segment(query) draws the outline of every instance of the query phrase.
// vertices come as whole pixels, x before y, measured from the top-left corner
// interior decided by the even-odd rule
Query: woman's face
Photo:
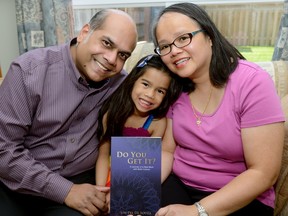
[[[181,77],[189,78],[194,80],[204,76],[209,76],[209,69],[212,53],[212,43],[209,37],[205,35],[202,31],[193,36],[190,44],[186,46],[181,48],[177,48],[174,44],[171,47],[171,52],[168,54],[161,57],[163,61],[169,68],[172,71]],[[158,23],[156,30],[156,35],[157,41],[159,46],[168,45],[172,43],[178,37],[184,34],[192,32],[201,29],[197,23],[197,22],[186,16],[182,14],[174,12],[168,12],[161,16]]]

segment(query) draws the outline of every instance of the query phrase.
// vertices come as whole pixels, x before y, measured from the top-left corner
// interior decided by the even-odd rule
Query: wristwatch
[[[195,204],[197,208],[198,212],[198,216],[209,216],[204,207],[198,202],[195,203]]]

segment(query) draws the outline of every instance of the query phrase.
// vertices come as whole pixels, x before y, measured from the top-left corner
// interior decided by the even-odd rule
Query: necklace
[[[193,113],[196,118],[196,123],[198,127],[201,125],[202,121],[203,120],[201,120],[210,102],[213,89],[211,84],[211,88],[208,101],[201,115],[197,115],[195,111],[195,109],[192,103],[193,102],[191,102]]]

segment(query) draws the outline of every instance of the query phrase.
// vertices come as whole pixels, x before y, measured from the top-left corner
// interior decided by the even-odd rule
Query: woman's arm
[[[227,215],[247,205],[257,197],[275,184],[280,170],[284,138],[284,130],[283,123],[274,123],[272,124],[250,128],[242,129],[241,133],[243,142],[244,155],[246,162],[247,170],[242,173],[221,189],[199,201],[203,207],[204,207],[210,216],[218,216]],[[173,215],[183,215],[187,216],[198,215],[195,205],[188,206],[178,205],[171,205],[161,209],[156,215],[159,216],[169,215],[169,212],[173,211],[178,212]]]

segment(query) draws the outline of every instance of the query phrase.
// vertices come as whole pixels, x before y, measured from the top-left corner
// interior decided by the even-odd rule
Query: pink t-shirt
[[[239,64],[234,73],[232,73],[226,86],[224,95],[220,104],[216,111],[209,115],[203,114],[201,126],[197,126],[189,98],[188,93],[183,93],[170,109],[166,117],[173,119],[173,134],[177,145],[174,156],[173,172],[187,185],[203,191],[215,191],[224,186],[239,174],[246,170],[241,137],[241,128],[247,128],[277,122],[281,122],[285,121],[279,98],[276,91],[273,81],[267,72],[263,71],[260,67],[252,63],[240,59]],[[257,198],[262,202],[267,205],[274,207],[275,194],[272,188]],[[197,115],[202,115],[198,111]]]

